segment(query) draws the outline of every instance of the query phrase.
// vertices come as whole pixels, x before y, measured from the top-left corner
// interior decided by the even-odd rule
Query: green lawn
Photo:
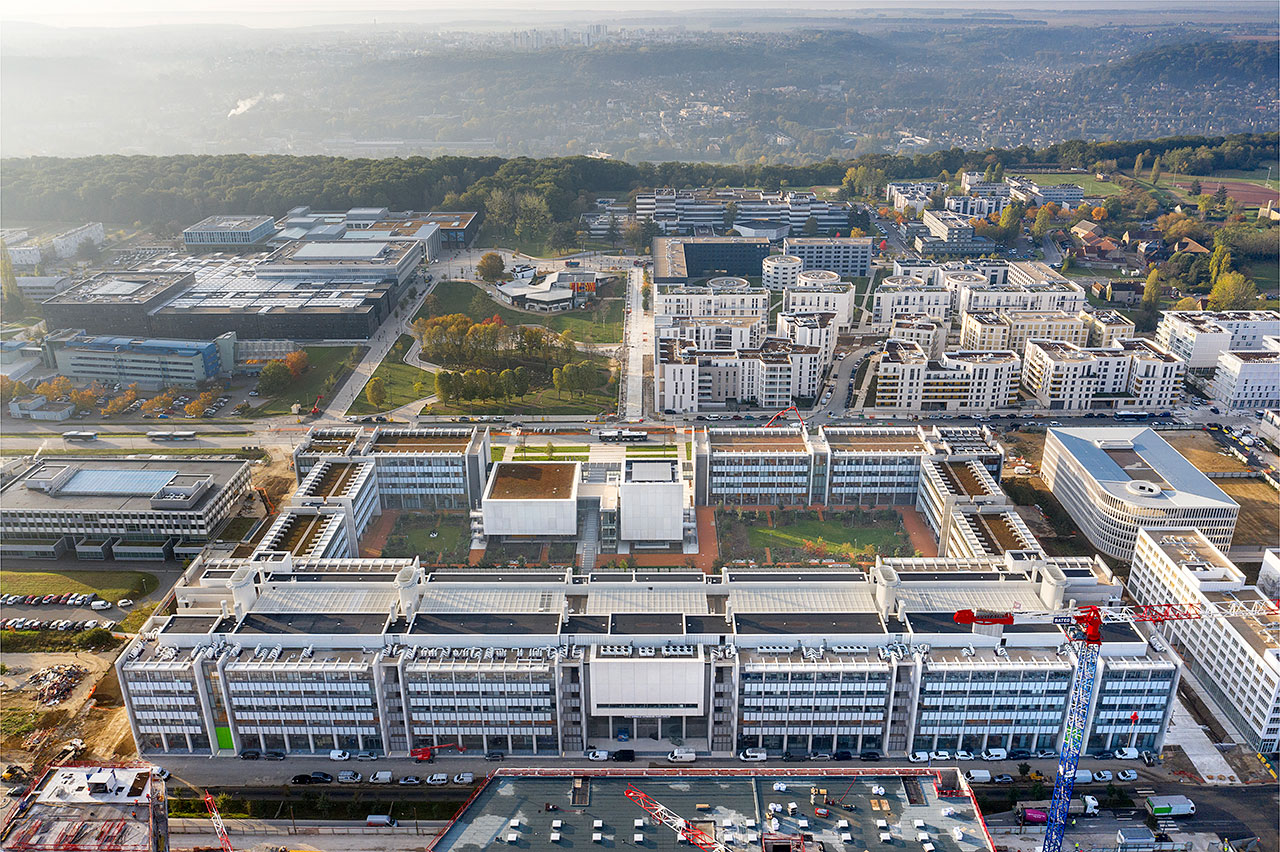
[[[216,540],[237,542],[242,540],[252,529],[259,519],[251,517],[235,517],[230,520],[219,534]]]
[[[754,524],[748,531],[748,541],[754,547],[786,548],[802,550],[806,541],[825,543],[828,550],[833,555],[840,551],[852,550],[872,545],[878,550],[892,552],[903,543],[904,538],[900,530],[887,526],[847,527],[838,520],[821,521],[815,520],[796,520],[786,526],[770,527]]]
[[[497,314],[507,325],[541,325],[557,333],[568,331],[574,340],[593,343],[618,343],[622,341],[623,301],[620,297],[604,299],[600,310],[571,311],[547,315],[519,311],[490,299],[483,313],[472,312],[471,301],[482,289],[468,282],[458,281],[444,281],[437,285],[433,293],[439,301],[441,315],[461,313],[477,321]],[[421,309],[414,318],[425,317]]]
[[[159,580],[153,575],[145,572],[100,570],[34,571],[0,570],[0,586],[6,594],[39,595],[74,593],[95,593],[105,600],[114,601],[126,597],[135,598],[148,594],[157,588]]]
[[[310,410],[318,395],[322,393],[329,394],[337,387],[342,377],[363,356],[364,346],[334,347],[310,346],[305,348],[310,362],[310,368],[284,393],[261,403],[253,412],[257,415],[275,415],[288,414],[293,403],[298,403],[306,410]],[[328,384],[329,376],[335,377],[332,383]]]
[[[1247,274],[1254,280],[1260,293],[1268,294],[1273,299],[1280,290],[1280,265],[1275,262],[1259,261],[1249,266]]]
[[[137,633],[143,626],[154,612],[159,603],[144,604],[137,607],[119,622],[117,629],[121,632],[130,633]]]
[[[1123,188],[1113,181],[1098,181],[1092,172],[1088,172],[1082,173],[1043,173],[1021,174],[1015,176],[1031,180],[1041,185],[1055,185],[1071,183],[1081,186],[1086,196],[1106,196],[1122,192]]]
[[[388,539],[382,555],[386,557],[401,557],[420,556],[431,562],[455,563],[464,561],[470,546],[469,520],[465,514],[444,514],[406,511],[400,515]]]
[[[370,404],[363,389],[349,408],[346,414],[359,415],[377,413],[390,410],[428,396],[434,393],[434,373],[406,364],[403,359],[413,342],[412,336],[401,334],[387,355],[375,370],[372,378],[382,378],[387,394],[387,400],[382,406],[376,407]],[[421,393],[414,388],[421,381],[425,387]]]

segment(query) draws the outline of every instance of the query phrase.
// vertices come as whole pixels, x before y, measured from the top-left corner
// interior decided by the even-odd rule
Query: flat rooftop
[[[944,461],[937,464],[944,478],[955,492],[971,497],[990,496],[991,492],[983,478],[975,472],[970,462],[960,462]]]
[[[325,469],[311,491],[311,496],[320,496],[327,497],[340,495],[347,486],[357,474],[360,468],[359,464],[352,462],[331,462],[326,464]]]
[[[250,231],[265,224],[274,223],[273,217],[262,215],[212,215],[187,228],[183,232],[220,231],[232,232],[237,231]]]
[[[782,429],[764,427],[757,429],[708,429],[706,433],[712,451],[770,452],[808,452],[805,442],[798,430],[790,428]]]
[[[873,429],[835,429],[823,428],[822,434],[831,449],[837,451],[882,453],[913,454],[924,451],[924,444],[917,430],[894,431]]]
[[[536,499],[549,500],[571,499],[574,494],[574,487],[578,478],[578,463],[536,462],[499,462],[492,473],[487,499],[522,500]]]
[[[369,453],[415,453],[438,452],[464,452],[469,445],[472,437],[471,431],[423,431],[407,432],[377,432],[370,443]]]
[[[827,852],[861,852],[881,844],[881,831],[891,834],[894,845],[920,846],[922,830],[937,852],[978,852],[990,849],[975,803],[966,795],[948,795],[949,789],[959,787],[954,770],[860,772],[856,769],[798,773],[743,770],[699,770],[695,775],[675,768],[638,772],[633,776],[598,776],[590,770],[540,771],[538,776],[504,768],[491,777],[431,848],[432,852],[486,852],[515,834],[515,846],[530,852],[559,852],[566,847],[640,847],[657,852],[687,852],[691,847],[666,825],[658,824],[626,794],[631,787],[667,807],[730,848],[760,849],[764,833],[771,834],[762,852],[788,852],[789,838],[807,834],[806,848],[821,848]],[[832,801],[830,817],[817,817],[810,801],[810,788],[823,789]],[[770,816],[778,818],[777,830],[769,829]],[[791,802],[798,806],[794,815],[786,813]],[[772,814],[770,804],[779,805],[783,812]]]
[[[150,272],[103,272],[77,283],[45,303],[50,304],[132,304],[145,303],[166,293],[170,287],[188,282],[188,274],[182,271],[154,271]]]
[[[167,486],[189,485],[206,477],[211,480],[210,487],[194,506],[180,511],[201,512],[248,462],[237,459],[194,459],[175,457],[151,460],[104,457],[93,458],[45,456],[0,489],[0,502],[5,510],[64,511],[125,511],[154,512],[150,500]]]

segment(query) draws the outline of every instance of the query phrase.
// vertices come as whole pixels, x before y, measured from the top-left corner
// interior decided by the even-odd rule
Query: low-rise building
[[[555,312],[579,308],[595,297],[597,273],[590,270],[558,270],[535,282],[530,278],[514,280],[496,287],[499,300],[525,310],[544,312]]]
[[[784,256],[793,256],[801,259],[804,269],[830,270],[847,277],[870,277],[873,248],[872,237],[789,237],[783,241]]]
[[[1066,209],[1075,209],[1082,203],[1084,196],[1083,188],[1076,184],[1067,183],[1053,184],[1039,184],[1029,178],[1006,176],[1005,181],[1009,186],[1012,199],[1030,205],[1038,206],[1052,202]]]
[[[8,408],[11,416],[18,419],[26,419],[59,422],[70,419],[76,411],[76,406],[70,402],[61,402],[51,401],[43,394],[30,394],[10,400]]]
[[[1021,386],[1042,406],[1053,411],[1134,411],[1155,412],[1171,408],[1180,400],[1184,388],[1185,364],[1148,340],[1135,338],[1114,341],[1109,347],[1084,348],[1070,342],[1033,339],[1027,342]]]
[[[1000,197],[1009,198],[1011,188],[1009,184],[1003,181],[993,180],[989,181],[984,179],[984,174],[979,172],[964,172],[961,176],[961,188],[963,192],[986,197]]]
[[[1013,351],[946,351],[940,359],[931,359],[918,344],[889,339],[876,359],[875,410],[930,412],[958,411],[981,412],[1011,407],[1016,404],[1021,360]]]
[[[82,330],[68,329],[46,335],[42,345],[46,360],[59,374],[81,381],[126,385],[137,384],[141,389],[154,390],[169,387],[194,387],[231,371],[235,362],[235,334],[229,334],[212,341],[180,340],[89,335]]]
[[[513,539],[523,540],[568,539],[576,537],[578,530],[578,485],[581,478],[581,464],[577,462],[499,462],[493,466],[481,505],[484,535],[490,540]]]
[[[1210,618],[1164,621],[1153,628],[1173,645],[1198,683],[1206,689],[1217,707],[1246,738],[1245,747],[1265,755],[1280,749],[1280,615],[1272,605],[1268,614],[1227,618]],[[1245,576],[1201,530],[1191,527],[1158,529],[1139,530],[1126,589],[1138,604],[1159,606],[1173,601],[1191,607],[1266,602],[1267,596],[1247,582]]]
[[[1010,202],[1008,196],[990,195],[961,195],[947,197],[945,203],[946,210],[970,218],[984,218],[1001,213]]]
[[[910,208],[917,214],[921,213],[930,202],[933,195],[946,189],[946,183],[926,182],[891,182],[886,185],[885,197],[892,205],[895,210],[902,211]]]
[[[1250,410],[1280,407],[1280,338],[1272,337],[1265,340],[1269,348],[1262,350],[1229,350],[1221,353],[1210,389],[1212,399],[1227,410]]]
[[[239,215],[217,215],[211,216],[184,230],[182,235],[185,246],[189,249],[198,250],[211,247],[253,246],[263,244],[278,232],[272,216],[243,214]]]
[[[10,556],[53,557],[73,546],[80,558],[165,559],[197,553],[244,499],[249,487],[249,463],[239,460],[170,458],[155,460],[116,458],[79,459],[43,456],[0,489],[0,552]]]
[[[1189,372],[1210,375],[1216,370],[1220,353],[1230,350],[1263,350],[1265,337],[1280,335],[1280,311],[1268,310],[1250,311],[1165,311],[1156,332],[1156,342],[1186,363]]]
[[[1230,544],[1239,511],[1238,504],[1149,427],[1113,426],[1109,427],[1049,428],[1041,468],[1041,477],[1092,544],[1103,553],[1126,562],[1132,559],[1139,529],[1197,528],[1219,548]]]
[[[11,811],[6,822],[5,852],[41,852],[89,849],[116,852],[167,852],[170,847],[166,786],[155,766],[142,760],[117,763],[95,764],[53,762],[40,769],[37,777],[13,789],[26,790],[19,805]]]
[[[14,281],[22,295],[33,302],[42,302],[55,296],[70,288],[75,280],[68,276],[17,276]]]
[[[994,251],[995,245],[989,238],[976,235],[969,217],[955,212],[930,210],[925,209],[921,215],[921,221],[928,231],[928,235],[921,235],[916,238],[914,243],[916,250],[925,255],[979,255]]]
[[[967,313],[962,317],[960,347],[968,350],[1007,349],[1023,355],[1028,339],[1059,341],[1081,346],[1087,343],[1088,329],[1080,312],[1020,310],[1000,310]]]

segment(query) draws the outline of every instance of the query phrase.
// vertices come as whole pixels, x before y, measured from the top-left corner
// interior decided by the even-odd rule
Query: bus
[[[1118,421],[1133,421],[1131,422],[1145,421],[1151,416],[1149,412],[1141,411],[1118,410],[1113,414],[1113,418]]]
[[[621,442],[626,443],[643,442],[648,439],[648,434],[642,431],[626,430],[600,430],[596,434],[602,442]]]
[[[62,434],[64,441],[92,441],[97,440],[98,434],[92,431],[70,431]]]
[[[192,431],[153,431],[146,434],[147,438],[154,441],[186,441],[195,440],[197,434]]]

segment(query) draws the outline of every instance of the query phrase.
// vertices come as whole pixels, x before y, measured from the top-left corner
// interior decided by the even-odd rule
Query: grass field
[[[420,556],[432,562],[451,563],[465,561],[470,543],[470,537],[467,516],[440,514],[429,512],[405,511],[398,517],[382,554],[388,557],[401,557]]]
[[[1214,482],[1241,506],[1232,544],[1243,545],[1275,546],[1280,539],[1280,494],[1262,479],[1219,479]]]
[[[124,619],[120,621],[117,628],[120,632],[131,633],[137,633],[156,609],[158,602],[139,606],[129,613]]]
[[[358,415],[377,413],[390,410],[434,394],[434,373],[406,364],[403,359],[413,343],[413,338],[408,335],[400,335],[383,360],[375,370],[370,380],[382,378],[387,394],[387,400],[381,407],[375,407],[368,402],[365,392],[366,384],[347,411],[347,414]],[[414,388],[419,381],[425,386],[421,393]]]
[[[473,311],[471,304],[476,294],[485,291],[468,282],[446,281],[437,285],[433,293],[439,301],[441,315],[461,313],[477,321],[497,314],[508,325],[541,325],[557,333],[568,331],[574,340],[593,343],[618,343],[622,341],[623,300],[619,298],[604,299],[601,310],[571,311],[548,315],[529,313],[513,309],[490,299],[483,313]],[[421,309],[414,318],[422,318],[425,314]]]
[[[1202,431],[1169,434],[1165,439],[1198,469],[1207,472],[1241,472],[1247,470],[1246,466],[1233,456],[1219,454],[1224,451],[1220,444],[1211,436]]]
[[[0,570],[0,586],[6,594],[39,595],[74,593],[95,593],[103,599],[113,602],[122,598],[136,598],[148,594],[157,588],[158,580],[153,574],[135,571],[87,570],[79,571],[34,571]]]
[[[310,363],[309,369],[299,379],[292,383],[288,391],[261,403],[253,412],[257,415],[277,415],[289,413],[291,405],[296,402],[309,410],[323,389],[329,375],[340,375],[348,369],[346,363],[357,364],[365,347],[356,346],[324,347],[305,347]]]
[[[1280,292],[1280,264],[1273,262],[1260,262],[1249,265],[1247,273],[1255,282],[1260,293],[1266,294],[1275,299]]]
[[[825,544],[831,553],[852,551],[870,545],[879,550],[893,550],[905,543],[901,531],[884,526],[858,527],[847,527],[839,521],[800,520],[783,527],[753,526],[748,532],[748,541],[755,547],[803,549],[805,541]]]
[[[1122,192],[1122,187],[1111,181],[1098,181],[1093,173],[1038,173],[1017,175],[1031,180],[1042,185],[1055,185],[1071,183],[1081,186],[1086,197],[1106,196]]]
[[[251,530],[258,520],[257,518],[249,517],[235,517],[230,520],[218,536],[218,540],[238,542]]]

